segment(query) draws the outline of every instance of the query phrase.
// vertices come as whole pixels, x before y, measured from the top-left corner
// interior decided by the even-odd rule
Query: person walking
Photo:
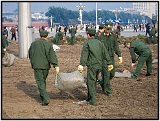
[[[7,38],[6,40],[7,36],[7,33],[6,32],[2,32],[2,47],[1,45],[2,49],[2,59],[4,57],[6,50],[6,44]]]
[[[60,45],[61,44],[62,44],[63,37],[64,33],[62,32],[57,32],[54,39],[54,44]]]
[[[42,102],[43,107],[44,106],[49,104],[49,96],[46,89],[46,79],[48,75],[49,71],[50,67],[51,69],[51,63],[55,68],[57,75],[59,72],[58,61],[54,50],[53,49],[52,44],[46,41],[47,40],[48,32],[46,31],[40,31],[40,37],[42,38],[31,43],[31,45],[29,49],[29,57],[31,65],[34,70],[34,75],[38,88]]]
[[[6,47],[8,47],[8,31],[6,26],[2,28],[2,33],[5,33],[6,41]]]
[[[148,33],[149,36],[150,34],[150,23],[147,23],[146,26],[146,37]]]
[[[118,63],[121,64],[122,64],[123,60],[121,54],[117,40],[117,36],[115,34],[111,33],[111,27],[109,24],[107,27],[106,25],[105,34],[105,39],[101,41],[104,43],[104,44],[108,52],[112,62],[113,67],[112,71],[108,72],[108,73],[104,70],[102,74],[103,75],[104,75],[103,77],[107,76],[107,80],[106,80],[103,78],[101,79],[103,80],[99,81],[100,86],[101,84],[102,89],[108,96],[112,96],[112,85],[111,87],[110,81],[115,75],[115,64],[114,55],[116,54],[118,57]],[[107,81],[107,86],[104,87],[104,83]]]
[[[99,27],[99,31],[96,33],[95,38],[101,41],[105,39],[105,32],[104,34],[105,26],[104,25],[100,25]]]
[[[157,43],[156,40],[156,34],[157,32],[154,25],[153,25],[150,32],[149,37],[150,43],[154,43],[153,44]]]
[[[14,37],[15,41],[16,41],[16,29],[17,28],[13,27],[11,29],[11,35],[12,35],[11,39],[12,41]]]
[[[88,39],[86,43],[85,41],[81,52],[80,62],[80,66],[79,64],[78,69],[81,72],[83,72],[83,67],[86,66],[87,66],[87,81],[88,97],[86,101],[90,104],[92,105],[96,105],[96,86],[97,78],[98,74],[103,70],[101,69],[105,66],[110,72],[113,68],[113,65],[110,63],[112,63],[105,47],[103,43],[96,39],[95,38],[96,30],[93,28],[89,28],[87,34]]]
[[[69,32],[71,35],[70,44],[73,45],[74,45],[75,41],[76,28],[75,27],[71,27],[71,30],[70,28]]]
[[[132,62],[131,66],[134,67],[136,62],[137,61],[136,56],[135,54],[139,55],[138,64],[137,63],[135,71],[131,74],[131,78],[134,79],[136,79],[140,74],[141,69],[145,62],[146,62],[147,70],[146,76],[150,76],[152,72],[152,54],[150,48],[146,45],[141,40],[137,40],[133,42],[132,42],[128,40],[127,39],[124,43],[124,47],[127,47],[129,49],[132,61]]]

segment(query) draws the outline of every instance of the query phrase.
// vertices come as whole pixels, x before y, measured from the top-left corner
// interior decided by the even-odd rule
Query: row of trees
[[[52,16],[54,17],[53,21],[56,23],[65,24],[65,25],[72,24],[77,24],[80,22],[78,21],[79,15],[79,11],[75,11],[66,9],[67,8],[56,7],[52,6],[54,7],[49,7],[48,12],[46,12],[46,16]],[[122,22],[122,23],[126,23],[126,24],[128,23],[128,19],[133,21],[132,22],[139,20],[138,21],[140,24],[144,19],[148,21],[149,23],[151,20],[150,18],[146,16],[142,16],[137,14],[131,14],[129,13],[121,12],[119,13],[118,14],[118,18],[120,18]],[[83,23],[87,24],[92,23],[92,24],[95,23],[96,19],[95,21],[96,15],[96,11],[94,10],[92,11],[88,11],[90,12],[83,11]],[[98,18],[102,18],[102,21],[111,20],[109,19],[114,20],[116,19],[115,14],[114,12],[105,10],[100,10],[102,11],[98,11]]]

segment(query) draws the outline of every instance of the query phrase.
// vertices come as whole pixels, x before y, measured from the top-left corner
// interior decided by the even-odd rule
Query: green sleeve
[[[95,39],[98,39],[98,31],[95,35]]]
[[[29,60],[31,57],[31,50],[32,44],[31,44],[29,49],[28,52]]]
[[[77,32],[75,28],[75,30],[75,35]]]
[[[49,49],[49,61],[54,67],[58,66],[58,61],[54,50],[53,49],[52,44]]]
[[[112,62],[109,55],[108,51],[102,42],[102,48],[104,60],[105,60],[107,65],[111,64]]]
[[[117,40],[117,38],[114,34],[114,38],[115,42],[114,40],[115,44],[114,42],[114,48],[115,54],[119,57],[121,57],[121,53],[119,47]]]
[[[136,56],[134,50],[134,48],[130,48],[130,56],[131,54],[132,63],[135,63],[136,61]]]
[[[87,45],[86,41],[84,44],[81,52],[80,65],[85,66],[86,66],[89,53],[88,43]]]
[[[3,34],[2,39],[2,48],[5,48],[6,46],[6,38]]]

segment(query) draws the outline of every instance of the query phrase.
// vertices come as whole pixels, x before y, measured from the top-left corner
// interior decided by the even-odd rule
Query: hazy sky
[[[79,9],[75,7],[81,3],[79,2],[31,2],[31,11],[34,12],[47,12],[49,7],[52,6],[58,7],[62,7],[72,10],[77,10]],[[110,9],[120,9],[120,7],[125,8],[132,8],[132,2],[97,2],[98,4],[98,8],[101,9],[105,9],[103,10]],[[7,11],[5,12],[12,11],[18,8],[18,3],[16,2],[2,2],[2,11]],[[85,6],[84,10],[87,11],[89,11],[94,10],[96,5],[95,2],[80,2]]]

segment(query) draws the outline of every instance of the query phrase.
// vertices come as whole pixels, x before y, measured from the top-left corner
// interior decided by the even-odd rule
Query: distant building
[[[158,2],[133,2],[133,9],[136,11],[140,12],[141,15],[145,15],[151,18],[153,17],[151,16],[158,16]]]
[[[18,13],[16,12],[3,12],[2,14],[2,18],[5,20],[11,19],[13,22],[17,22],[18,20]]]
[[[44,13],[33,13],[32,16],[33,19],[40,20],[47,20],[48,19],[47,15],[46,17]]]

